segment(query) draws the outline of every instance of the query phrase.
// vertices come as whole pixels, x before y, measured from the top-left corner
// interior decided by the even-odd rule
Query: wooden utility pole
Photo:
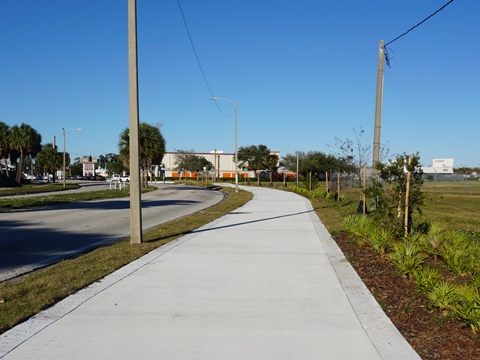
[[[136,0],[128,0],[128,50],[129,72],[129,107],[130,111],[129,122],[130,181],[130,218],[131,244],[142,243],[142,227],[141,204],[140,160],[139,155],[139,112],[138,89],[137,38],[136,15]]]
[[[382,113],[383,91],[384,69],[384,41],[381,39],[379,44],[378,63],[377,82],[376,95],[375,123],[374,130],[373,157],[372,166],[372,175],[375,179],[377,175],[376,165],[380,160],[380,137],[381,127]]]

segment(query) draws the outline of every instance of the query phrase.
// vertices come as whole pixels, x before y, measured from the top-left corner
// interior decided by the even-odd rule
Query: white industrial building
[[[228,179],[234,179],[236,171],[235,164],[235,153],[226,153],[221,150],[214,150],[209,152],[193,152],[188,154],[203,157],[213,165],[214,169],[208,172],[209,177]],[[183,171],[177,169],[176,156],[180,153],[176,152],[166,152],[163,159],[163,168],[156,166],[152,170],[152,176],[160,177],[161,170],[163,170],[165,178],[196,178],[205,175],[201,172]],[[253,171],[249,171],[246,169],[238,168],[239,176],[240,179],[247,178],[252,178],[255,176]],[[276,154],[280,158],[280,151],[273,151],[272,154]]]

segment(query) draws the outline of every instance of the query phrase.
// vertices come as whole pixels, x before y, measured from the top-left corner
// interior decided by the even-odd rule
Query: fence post
[[[337,186],[337,200],[340,201],[340,192],[341,188],[340,184],[341,178],[340,171],[337,171],[337,179],[338,177]]]
[[[362,212],[364,214],[366,214],[366,198],[365,194],[366,186],[366,165],[364,165],[364,171],[363,188],[363,195],[362,193],[363,205],[362,203],[363,207]]]
[[[411,172],[409,168],[407,168],[407,180],[406,185],[405,206],[405,216],[404,225],[405,232],[404,234],[406,238],[408,235],[409,230],[408,226],[409,206],[409,200],[410,184]],[[411,164],[412,156],[409,156],[408,163],[409,166]]]

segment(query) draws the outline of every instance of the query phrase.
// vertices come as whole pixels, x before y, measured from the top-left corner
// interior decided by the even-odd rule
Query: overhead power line
[[[441,11],[447,6],[455,0],[450,0],[444,5],[436,11],[420,22],[405,32],[389,42],[384,45],[384,47],[394,42],[402,37],[406,35],[417,27],[419,26],[435,15]]]
[[[210,98],[215,98],[215,97],[211,89],[204,71],[202,66],[198,55],[191,35],[189,30],[183,10],[180,3],[180,0],[177,0],[177,2],[183,21],[186,31],[190,40],[191,45],[197,61],[197,63],[202,74],[205,83],[207,87],[210,94]],[[215,104],[222,114],[229,117],[233,115],[233,113],[229,115],[224,112],[219,106],[215,100]]]

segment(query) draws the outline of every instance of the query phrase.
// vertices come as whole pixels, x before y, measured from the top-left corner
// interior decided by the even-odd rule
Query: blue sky
[[[392,1],[379,0],[293,1],[280,0],[242,1],[212,0],[181,0],[182,8],[202,67],[213,95],[238,101],[238,146],[264,144],[284,155],[298,151],[334,152],[335,137],[354,139],[353,129],[363,127],[366,137],[373,143],[378,47],[380,39],[389,42],[444,5],[448,0],[414,0]],[[67,133],[67,150],[73,157],[118,152],[119,133],[128,126],[128,81],[127,0],[0,0],[0,120],[10,125],[28,123],[40,132],[46,144],[56,135],[59,149],[63,150],[62,128],[85,128]],[[480,4],[479,0],[456,0],[425,23],[390,45],[391,68],[385,67],[381,142],[386,144],[391,153],[420,153],[423,165],[430,165],[433,158],[454,158],[456,166],[479,166],[480,101],[479,24]],[[169,151],[180,149],[208,152],[213,149],[234,152],[233,116],[227,117],[215,106],[200,70],[176,0],[137,0],[140,120],[152,124],[160,124]],[[218,101],[222,111],[228,115],[233,114],[233,104]]]

